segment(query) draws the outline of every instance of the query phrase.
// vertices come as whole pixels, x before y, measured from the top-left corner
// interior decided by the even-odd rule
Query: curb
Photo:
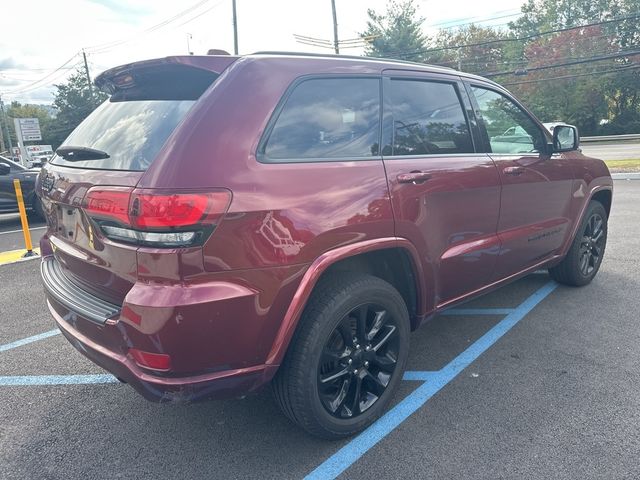
[[[640,180],[640,172],[630,172],[626,173],[612,173],[611,176],[614,180]]]
[[[28,257],[23,257],[27,250],[22,249],[9,251],[5,252],[0,252],[0,266],[3,265],[21,262],[36,259],[40,259],[40,250],[41,249],[37,248],[33,250],[37,255],[32,256]]]

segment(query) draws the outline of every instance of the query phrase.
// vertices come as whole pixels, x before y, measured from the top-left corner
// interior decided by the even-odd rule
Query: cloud
[[[6,58],[0,58],[0,70],[13,69],[20,68],[23,66],[22,65],[15,61],[13,58],[9,57],[4,57]]]
[[[121,20],[130,23],[136,23],[140,17],[144,17],[153,12],[153,8],[148,8],[141,5],[131,5],[130,2],[123,0],[88,0],[88,2],[98,5],[107,9]]]
[[[18,85],[23,83],[19,81],[14,79],[6,78],[4,78],[0,73],[0,87],[10,87]]]

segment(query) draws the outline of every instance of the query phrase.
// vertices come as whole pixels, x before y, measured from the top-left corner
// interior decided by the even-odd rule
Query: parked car
[[[523,127],[517,125],[510,127],[500,135],[490,137],[491,151],[494,153],[508,153],[521,151],[523,145],[532,145],[532,138]]]
[[[397,61],[354,57],[265,53],[242,56],[183,56],[133,63],[105,71],[94,83],[112,95],[71,134],[41,171],[38,186],[49,227],[41,242],[42,272],[49,308],[62,333],[79,351],[151,400],[166,402],[240,396],[270,384],[285,415],[314,435],[336,439],[363,430],[385,411],[402,377],[408,355],[409,333],[438,313],[544,267],[553,278],[568,285],[585,285],[594,278],[603,260],[613,184],[604,162],[580,154],[575,128],[560,125],[551,133],[505,89],[490,80],[448,69]],[[493,139],[510,126],[526,131],[528,142],[513,141],[504,153],[495,151]]]
[[[544,121],[543,126],[548,129],[551,134],[553,134],[553,130],[554,130],[556,126],[561,126],[559,125],[566,126],[570,126],[569,124],[562,122],[545,122]]]
[[[33,156],[35,157],[31,157],[31,159],[27,161],[27,167],[30,169],[40,169],[49,159],[49,157],[45,156]]]
[[[30,170],[15,162],[6,157],[0,156],[0,213],[11,213],[18,212],[18,207],[13,180],[19,178],[25,204],[28,213],[43,219],[41,204],[39,197],[35,193],[35,187],[38,170]]]

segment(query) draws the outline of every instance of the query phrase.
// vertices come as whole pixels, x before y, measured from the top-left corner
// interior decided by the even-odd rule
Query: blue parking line
[[[26,376],[0,376],[0,386],[29,386],[52,385],[64,385],[93,384],[120,383],[114,376],[107,374],[97,374],[95,375],[58,375]]]
[[[28,344],[37,341],[51,337],[60,333],[59,329],[55,329],[40,334],[25,338],[6,344],[0,346],[0,352],[2,352]]]
[[[403,376],[403,380],[408,381],[426,381],[430,380],[433,375],[437,375],[439,372],[429,371],[405,371]]]
[[[493,327],[441,370],[434,372],[407,372],[409,379],[418,379],[418,374],[426,374],[426,381],[420,386],[363,432],[349,442],[315,469],[307,476],[305,480],[319,480],[334,479],[348,468],[370,449],[385,437],[422,406],[434,395],[460,373],[464,369],[497,341],[532,310],[558,286],[552,281],[543,286],[512,311],[501,321]]]
[[[454,308],[455,309],[446,310],[440,313],[443,315],[448,316],[467,315],[507,315],[513,312],[516,309],[508,308],[478,308],[474,309]]]

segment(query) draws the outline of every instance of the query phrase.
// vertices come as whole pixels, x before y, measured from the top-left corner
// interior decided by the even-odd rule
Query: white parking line
[[[0,232],[0,235],[5,234],[20,233],[24,230],[20,229],[16,229],[18,230],[15,230]],[[37,227],[32,227],[29,229],[30,231],[42,229],[46,229],[48,227],[44,226],[41,226]]]

